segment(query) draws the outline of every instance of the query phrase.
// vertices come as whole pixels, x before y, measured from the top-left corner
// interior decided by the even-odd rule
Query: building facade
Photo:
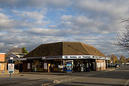
[[[12,59],[15,67],[15,71],[21,71],[22,69],[22,65],[20,59],[23,58],[24,55],[26,55],[24,46],[23,48],[20,48],[16,47],[18,48],[13,48],[8,51],[6,57],[7,63],[10,59],[10,57],[14,58]]]
[[[105,55],[95,48],[93,46],[89,45],[79,42],[59,42],[55,43],[43,44],[39,46],[30,52],[25,56],[21,59],[23,63],[23,71],[30,72],[44,71],[45,72],[81,72],[92,71],[96,71],[105,70],[106,68],[106,63],[109,58],[105,56]]]
[[[14,59],[14,61],[19,60],[19,58],[22,58],[25,54],[23,52],[23,48],[14,48],[10,49],[7,53],[6,58],[7,56],[7,60],[11,58],[9,57],[13,57]]]
[[[6,55],[5,53],[0,53],[0,73],[3,73],[7,71],[7,64],[5,59]]]

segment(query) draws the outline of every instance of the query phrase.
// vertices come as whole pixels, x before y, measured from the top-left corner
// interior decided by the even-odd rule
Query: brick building
[[[5,59],[6,55],[5,53],[0,53],[0,73],[5,72],[7,69],[7,64]]]

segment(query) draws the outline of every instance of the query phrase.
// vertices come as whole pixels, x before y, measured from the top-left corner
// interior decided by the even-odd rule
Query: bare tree
[[[125,49],[129,51],[129,24],[125,27],[125,30],[120,34],[119,32],[118,37],[118,45],[123,47]],[[129,23],[129,20],[128,18],[128,20],[124,20],[121,22],[125,22]]]

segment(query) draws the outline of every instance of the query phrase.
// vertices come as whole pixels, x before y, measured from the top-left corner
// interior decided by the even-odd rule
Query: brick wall
[[[0,53],[0,71],[5,71],[7,68],[6,69],[7,63],[5,63],[5,57],[6,57],[5,53]]]
[[[0,62],[5,62],[5,54],[4,53],[0,53]]]

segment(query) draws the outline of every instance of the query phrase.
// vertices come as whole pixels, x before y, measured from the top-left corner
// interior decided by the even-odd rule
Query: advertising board
[[[14,73],[14,64],[10,64],[12,63],[8,64],[8,73]]]

